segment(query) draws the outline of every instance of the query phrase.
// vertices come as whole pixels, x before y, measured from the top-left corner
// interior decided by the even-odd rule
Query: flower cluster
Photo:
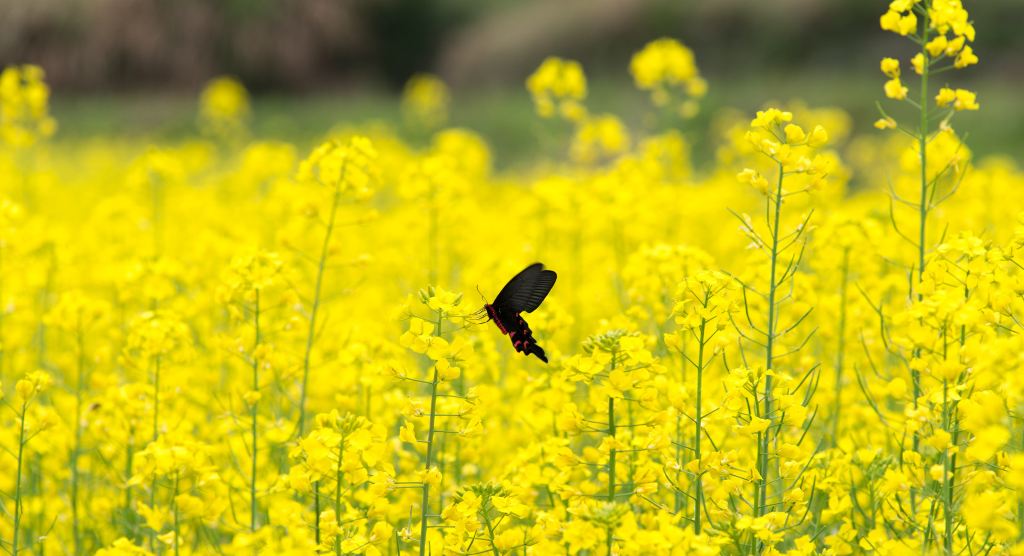
[[[411,125],[428,129],[436,129],[447,121],[451,99],[448,87],[439,77],[428,74],[418,74],[411,77],[405,85],[402,95],[401,107],[404,116]]]
[[[222,76],[211,80],[205,86],[200,94],[199,117],[199,124],[203,130],[217,137],[230,138],[245,132],[251,108],[248,92],[239,80],[230,76]]]
[[[313,182],[332,189],[340,195],[357,200],[365,199],[372,195],[376,170],[374,162],[377,157],[377,153],[371,141],[364,136],[354,136],[346,142],[331,139],[317,147],[299,166],[298,180],[308,182]]]
[[[586,117],[587,111],[582,103],[587,97],[587,81],[581,65],[577,62],[556,57],[548,57],[527,79],[526,86],[532,97],[538,114],[542,117],[547,118],[558,116],[572,122],[577,122]]]
[[[56,120],[49,115],[49,102],[50,90],[44,80],[44,71],[38,66],[27,65],[22,67],[12,66],[4,68],[0,75],[0,138],[4,144],[17,148],[30,147],[38,141],[53,136],[57,127]]]
[[[650,91],[652,102],[659,107],[675,103],[683,116],[693,116],[697,110],[697,101],[707,93],[707,84],[699,73],[693,52],[677,40],[669,38],[662,38],[649,43],[632,57],[629,68],[638,89]],[[689,98],[682,101],[677,100],[678,94],[684,94]]]

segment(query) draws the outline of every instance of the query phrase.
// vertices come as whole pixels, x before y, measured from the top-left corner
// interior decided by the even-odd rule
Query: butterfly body
[[[511,315],[503,315],[492,304],[486,304],[485,309],[490,317],[504,335],[508,335],[516,351],[528,355],[533,354],[546,363],[547,359],[544,351],[538,344],[524,318],[518,312]]]
[[[539,306],[553,286],[557,277],[555,272],[545,269],[540,262],[529,266],[511,279],[491,304],[485,304],[484,308],[489,319],[494,321],[502,334],[508,335],[516,351],[528,355],[533,354],[544,362],[548,361],[544,351],[537,343],[529,326],[520,313],[530,313]]]

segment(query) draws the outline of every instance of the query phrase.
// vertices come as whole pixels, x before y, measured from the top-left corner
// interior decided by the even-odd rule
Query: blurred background
[[[882,96],[881,56],[910,57],[909,42],[879,30],[878,19],[888,2],[865,0],[357,0],[0,0],[0,64],[33,63],[42,66],[53,89],[53,111],[61,126],[56,140],[110,133],[174,138],[194,131],[196,95],[206,81],[220,74],[236,75],[253,94],[253,133],[262,137],[280,137],[299,142],[314,140],[336,122],[377,120],[397,123],[402,85],[416,72],[435,72],[452,88],[451,124],[474,128],[491,142],[501,166],[536,154],[533,109],[522,83],[548,54],[581,60],[590,81],[590,108],[618,114],[630,124],[650,115],[647,96],[634,89],[627,68],[630,55],[655,37],[673,36],[692,48],[710,87],[699,117],[691,123],[698,135],[710,129],[709,115],[726,106],[750,111],[767,102],[800,98],[815,106],[839,106],[851,112],[858,130],[868,129],[877,115],[874,101]],[[1019,153],[1024,145],[1019,89],[1024,83],[1024,0],[987,0],[966,3],[978,30],[975,46],[981,64],[948,77],[978,92],[982,110],[960,119],[975,151]]]

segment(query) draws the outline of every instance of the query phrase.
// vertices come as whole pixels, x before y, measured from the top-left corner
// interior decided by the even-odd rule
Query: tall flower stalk
[[[442,393],[442,389],[452,389],[450,382],[461,377],[461,369],[457,366],[464,356],[467,346],[460,336],[450,342],[445,337],[445,322],[458,318],[458,308],[462,299],[462,295],[430,287],[419,292],[419,300],[432,311],[431,321],[411,315],[409,329],[401,336],[401,344],[416,352],[424,354],[431,363],[428,373],[429,380],[420,379],[403,372],[398,375],[398,379],[422,385],[429,389],[428,408],[422,418],[426,420],[426,436],[422,439],[417,436],[414,421],[407,421],[401,430],[400,439],[414,446],[425,444],[425,450],[420,480],[410,482],[405,485],[414,489],[417,485],[422,489],[419,516],[418,548],[420,556],[426,556],[434,551],[429,542],[430,522],[437,514],[431,512],[431,488],[441,486],[442,475],[437,454],[437,435],[455,433],[462,435],[471,433],[479,425],[479,421],[472,418],[468,407],[451,407],[449,402],[460,403],[466,398],[456,393]],[[458,418],[468,421],[457,430],[450,424],[441,429],[439,419],[446,419],[451,424],[450,418]],[[439,409],[439,402],[443,398],[446,403],[447,409]]]
[[[979,109],[975,93],[965,89],[940,88],[934,99],[936,109],[933,113],[930,83],[931,77],[953,69],[960,69],[976,64],[978,59],[969,43],[975,39],[975,30],[959,0],[895,0],[880,20],[881,28],[908,38],[918,46],[918,51],[909,62],[918,78],[917,102],[911,98],[910,91],[901,80],[901,62],[894,58],[883,58],[880,65],[882,72],[889,78],[884,87],[886,98],[909,104],[916,117],[907,118],[908,124],[901,123],[878,104],[882,117],[874,125],[880,129],[896,129],[908,137],[915,145],[919,166],[917,176],[908,178],[905,182],[890,186],[890,218],[895,232],[915,248],[915,260],[911,268],[911,277],[916,272],[916,280],[910,279],[909,299],[921,303],[924,299],[923,283],[930,249],[928,242],[928,224],[931,211],[955,193],[965,173],[960,161],[966,157],[949,124],[954,112]],[[916,214],[917,228],[913,238],[901,230],[895,210],[896,205],[908,208]],[[913,393],[913,409],[919,411],[923,394],[921,369],[911,366],[910,371]],[[915,430],[912,435],[913,452],[921,449],[921,435]],[[910,495],[912,512],[916,512],[917,493],[915,488]],[[915,347],[910,360],[919,360],[923,353]],[[933,128],[932,120],[937,117],[940,123]],[[903,193],[915,189],[914,195]],[[910,186],[916,178],[916,189]]]
[[[822,126],[815,126],[809,133],[792,123],[793,113],[772,108],[758,112],[747,135],[747,139],[754,149],[770,161],[767,167],[776,173],[771,183],[757,169],[747,168],[738,175],[740,180],[753,186],[765,196],[765,227],[756,226],[749,216],[737,215],[741,222],[741,227],[767,260],[767,284],[748,283],[746,278],[741,277],[746,319],[750,332],[742,334],[747,341],[763,348],[763,380],[756,381],[760,388],[754,395],[750,427],[756,434],[756,445],[754,493],[751,505],[755,518],[776,510],[781,500],[769,495],[770,485],[776,483],[777,473],[772,469],[773,451],[781,426],[779,409],[776,405],[776,361],[788,354],[777,351],[780,338],[794,332],[812,309],[795,316],[795,320],[780,328],[780,317],[783,303],[792,299],[791,287],[803,256],[809,220],[813,211],[809,211],[790,231],[783,231],[783,206],[788,199],[812,189],[828,174],[828,160],[815,154],[829,139]],[[752,316],[751,296],[756,296],[755,301],[763,301],[764,321],[756,323]],[[803,346],[810,336],[796,343]]]
[[[257,497],[256,493],[259,446],[258,437],[258,425],[260,390],[259,370],[261,363],[258,354],[261,340],[260,319],[260,294],[258,288],[254,293],[253,320],[254,334],[252,364],[252,388],[247,398],[250,407],[251,431],[251,463],[250,486],[250,530],[255,531],[257,527]]]
[[[377,155],[369,139],[354,135],[347,143],[331,140],[317,147],[301,165],[298,176],[300,181],[315,184],[328,190],[330,198],[327,220],[323,222],[324,230],[316,265],[313,292],[310,302],[307,331],[304,348],[296,434],[300,437],[305,433],[308,390],[314,344],[318,333],[317,326],[322,303],[322,296],[325,273],[329,265],[332,239],[337,222],[338,212],[343,201],[353,201],[367,199],[372,193],[373,162]]]
[[[35,436],[53,424],[49,417],[44,415],[34,422],[30,423],[29,409],[33,401],[52,384],[52,378],[47,374],[41,371],[36,371],[19,380],[14,387],[16,395],[14,408],[18,425],[13,501],[14,507],[12,540],[10,548],[12,556],[17,556],[20,549],[20,534],[24,515],[23,494],[23,475],[25,464],[25,449],[29,441]]]
[[[250,425],[249,455],[251,459],[249,480],[250,530],[257,531],[259,508],[257,489],[260,445],[259,432],[260,402],[262,398],[262,385],[260,371],[269,364],[272,345],[267,342],[264,330],[266,325],[263,321],[266,305],[273,306],[276,299],[270,296],[281,281],[283,263],[276,253],[263,251],[237,256],[231,261],[227,294],[232,312],[241,320],[250,322],[252,333],[251,344],[246,355],[251,372],[250,388],[241,396],[249,409]],[[244,352],[242,346],[240,338],[239,349]]]
[[[44,322],[68,333],[72,336],[75,374],[74,385],[74,407],[72,428],[74,432],[73,442],[69,456],[72,532],[75,554],[83,553],[80,508],[81,470],[79,461],[83,452],[83,422],[85,397],[88,386],[88,361],[86,349],[86,336],[107,313],[107,306],[104,302],[90,298],[78,292],[69,292],[60,298],[57,304],[44,318]]]
[[[582,453],[577,462],[595,469],[585,476],[591,481],[577,492],[587,492],[574,513],[576,518],[604,531],[605,554],[614,554],[618,548],[616,532],[630,505],[624,502],[633,498],[648,501],[647,495],[655,479],[648,467],[638,473],[635,456],[654,448],[641,440],[651,429],[655,420],[635,420],[642,409],[649,409],[654,390],[655,372],[662,370],[647,347],[649,337],[620,329],[613,329],[589,337],[582,345],[583,353],[574,355],[566,360],[562,373],[564,378],[579,384],[575,390],[589,398],[583,414],[575,404],[569,404],[559,422],[569,426],[566,431],[579,435]],[[583,418],[585,413],[593,413],[594,419]],[[620,456],[630,455],[628,461]]]
[[[703,508],[706,503],[703,480],[707,467],[701,462],[704,455],[704,419],[714,411],[707,411],[704,401],[705,372],[714,360],[735,338],[731,321],[738,302],[734,280],[724,273],[713,271],[698,271],[679,284],[673,315],[679,331],[666,336],[666,344],[677,349],[683,359],[695,369],[694,385],[695,394],[692,418],[692,444],[688,447],[692,454],[692,465],[686,466],[692,473],[691,483],[692,523],[694,534],[701,534],[704,524]],[[677,460],[676,464],[681,466],[683,462]],[[679,485],[673,485],[679,490]]]
[[[138,317],[129,330],[124,355],[125,362],[131,366],[148,370],[152,381],[151,386],[152,417],[151,444],[157,442],[161,436],[160,424],[161,378],[162,372],[167,364],[185,360],[191,355],[192,339],[189,328],[174,314],[167,312],[144,312]],[[158,487],[156,475],[151,475],[149,507],[155,507]],[[157,531],[150,531],[150,544],[155,546]]]

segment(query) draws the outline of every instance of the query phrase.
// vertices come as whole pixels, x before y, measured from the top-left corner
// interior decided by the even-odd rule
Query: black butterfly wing
[[[557,274],[553,271],[545,269],[542,263],[534,263],[513,277],[499,293],[492,304],[502,313],[509,315],[521,312],[531,312],[538,308],[552,288],[557,278]]]

